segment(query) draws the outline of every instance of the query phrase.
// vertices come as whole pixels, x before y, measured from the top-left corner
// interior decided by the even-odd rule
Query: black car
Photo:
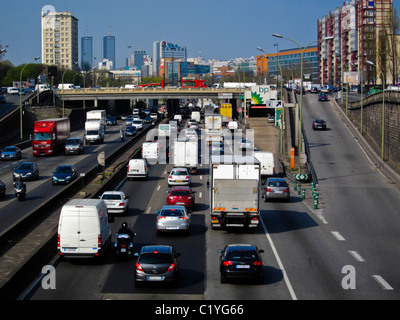
[[[0,103],[5,104],[6,103],[6,99],[4,95],[0,95]]]
[[[312,87],[311,86],[310,92],[313,93],[318,93],[319,91],[318,87],[314,87],[316,86]]]
[[[135,274],[135,287],[139,287],[144,283],[169,283],[175,285],[177,285],[179,278],[179,271],[178,258],[181,253],[177,253],[173,247],[166,245],[151,245],[142,247],[140,254],[135,253],[135,256],[139,256],[136,263]]]
[[[137,132],[136,127],[134,126],[127,126],[125,131],[125,135],[128,136],[134,136]]]
[[[39,177],[39,169],[37,164],[33,162],[21,162],[14,168],[13,177],[13,181],[20,180],[37,180]]]
[[[226,283],[230,279],[250,279],[255,280],[260,284],[264,282],[264,268],[262,259],[260,253],[264,252],[263,250],[259,250],[255,245],[249,244],[229,244],[221,251],[220,262],[220,283]]]
[[[5,196],[6,188],[6,184],[4,182],[0,180],[0,198],[4,198]]]
[[[146,116],[144,120],[145,123],[152,123],[154,121],[153,118],[149,117],[151,116]]]
[[[78,175],[76,168],[72,165],[59,165],[54,172],[52,178],[52,184],[68,184],[79,176]]]
[[[108,117],[106,123],[107,121],[107,125],[117,125],[117,118],[115,117]]]
[[[313,121],[312,128],[314,130],[326,130],[326,122],[322,119],[317,119]]]

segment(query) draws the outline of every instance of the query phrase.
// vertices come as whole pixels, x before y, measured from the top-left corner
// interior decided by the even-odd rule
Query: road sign
[[[242,113],[243,111],[244,110],[240,107],[238,107],[237,110],[238,113]]]
[[[105,165],[105,152],[103,151],[99,153],[97,158],[98,164],[104,167]]]
[[[295,174],[294,177],[295,180],[300,181],[307,181],[309,178],[308,174]]]

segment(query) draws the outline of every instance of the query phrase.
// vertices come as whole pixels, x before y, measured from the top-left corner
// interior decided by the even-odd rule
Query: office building
[[[78,63],[78,19],[73,16],[71,12],[41,11],[41,56],[43,64],[50,65],[55,65],[62,69],[66,69],[66,68],[75,70],[79,69]]]
[[[387,56],[382,49],[383,42],[380,40],[382,35],[388,30],[390,24],[393,4],[393,0],[351,0],[342,7],[337,7],[334,12],[331,12],[317,21],[319,74],[321,84],[340,86],[343,81],[345,72],[359,72],[363,70],[363,80],[368,83],[379,81],[381,71],[380,68],[380,59],[387,60]],[[368,60],[372,62],[377,66],[375,67],[367,63]],[[387,69],[385,77],[390,78],[388,73]],[[325,41],[324,38],[331,38]]]
[[[165,73],[165,71],[160,69],[164,68],[164,64],[165,58],[172,61],[179,60],[187,61],[187,48],[172,43],[168,43],[164,41],[157,41],[153,42],[153,76],[157,76]]]
[[[92,69],[93,65],[93,41],[92,37],[86,36],[85,36],[81,38],[81,70],[83,71],[87,71]]]
[[[300,78],[301,74],[301,60],[302,52],[304,49],[303,60],[303,73],[304,77],[309,79],[316,83],[318,82],[318,50],[317,46],[311,46],[305,49],[294,48],[285,50],[279,50],[279,53],[269,54],[269,53],[257,56],[256,63],[257,75],[269,79],[269,83],[273,83],[272,79],[276,79],[280,77],[281,67],[283,78],[286,80]]]
[[[115,70],[116,68],[116,61],[115,40],[115,36],[108,35],[103,38],[103,58],[112,62],[112,69],[110,70]]]

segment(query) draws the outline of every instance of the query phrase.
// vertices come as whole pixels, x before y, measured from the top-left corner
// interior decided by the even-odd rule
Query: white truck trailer
[[[206,136],[206,141],[210,144],[213,142],[219,142],[223,140],[222,124],[223,122],[222,115],[216,114],[207,114],[209,115],[205,115],[205,119],[204,128]]]
[[[190,139],[183,141],[177,139],[173,141],[171,152],[171,158],[172,162],[170,161],[175,167],[184,167],[189,169],[189,173],[196,173],[198,164],[198,140]]]
[[[89,121],[85,123],[85,142],[86,144],[97,143],[102,143],[104,142],[105,130],[105,124],[99,121]]]
[[[253,157],[241,157],[239,162],[234,156],[225,156],[222,162],[221,157],[211,158],[210,171],[210,180],[208,185],[210,194],[210,205],[211,225],[213,229],[219,228],[234,227],[254,228],[258,226],[260,217],[259,200],[259,193],[261,185],[260,163]]]

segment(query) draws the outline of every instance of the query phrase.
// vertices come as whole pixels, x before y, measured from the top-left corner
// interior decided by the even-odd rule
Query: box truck
[[[97,143],[102,143],[104,142],[105,130],[105,126],[102,122],[96,121],[90,121],[85,123],[85,142],[86,144]]]
[[[181,141],[177,139],[173,141],[172,146],[170,151],[171,153],[170,162],[176,167],[184,167],[188,169],[190,173],[196,173],[198,164],[198,140],[190,139]]]
[[[86,122],[94,122],[99,121],[106,125],[106,110],[91,110],[93,111],[88,111],[86,114]]]
[[[214,156],[211,157],[210,170],[210,180],[208,184],[210,195],[210,205],[211,225],[213,229],[217,228],[236,227],[248,227],[253,228],[258,226],[260,217],[259,200],[259,193],[261,184],[260,167],[260,163],[253,157],[246,159],[249,157],[240,157],[240,161],[233,156],[228,156],[224,155],[224,161],[220,161],[221,157],[214,158]]]
[[[32,152],[34,156],[39,156],[52,155],[56,154],[59,150],[64,150],[65,146],[66,139],[70,137],[70,118],[61,118],[59,119],[49,119],[45,120],[35,121],[32,142]]]
[[[210,144],[213,142],[218,142],[223,140],[222,123],[222,116],[220,115],[214,115],[206,114],[205,117],[204,129],[206,134],[206,141]]]
[[[275,167],[274,158],[273,152],[265,151],[256,151],[255,150],[254,155],[259,162],[260,162],[261,168],[261,176],[270,176],[274,175],[275,171]]]
[[[99,199],[74,199],[69,201],[62,207],[59,219],[58,230],[57,249],[60,256],[67,258],[88,258],[102,256],[111,243],[111,228],[110,223],[114,218],[109,218],[107,208],[105,202]]]

